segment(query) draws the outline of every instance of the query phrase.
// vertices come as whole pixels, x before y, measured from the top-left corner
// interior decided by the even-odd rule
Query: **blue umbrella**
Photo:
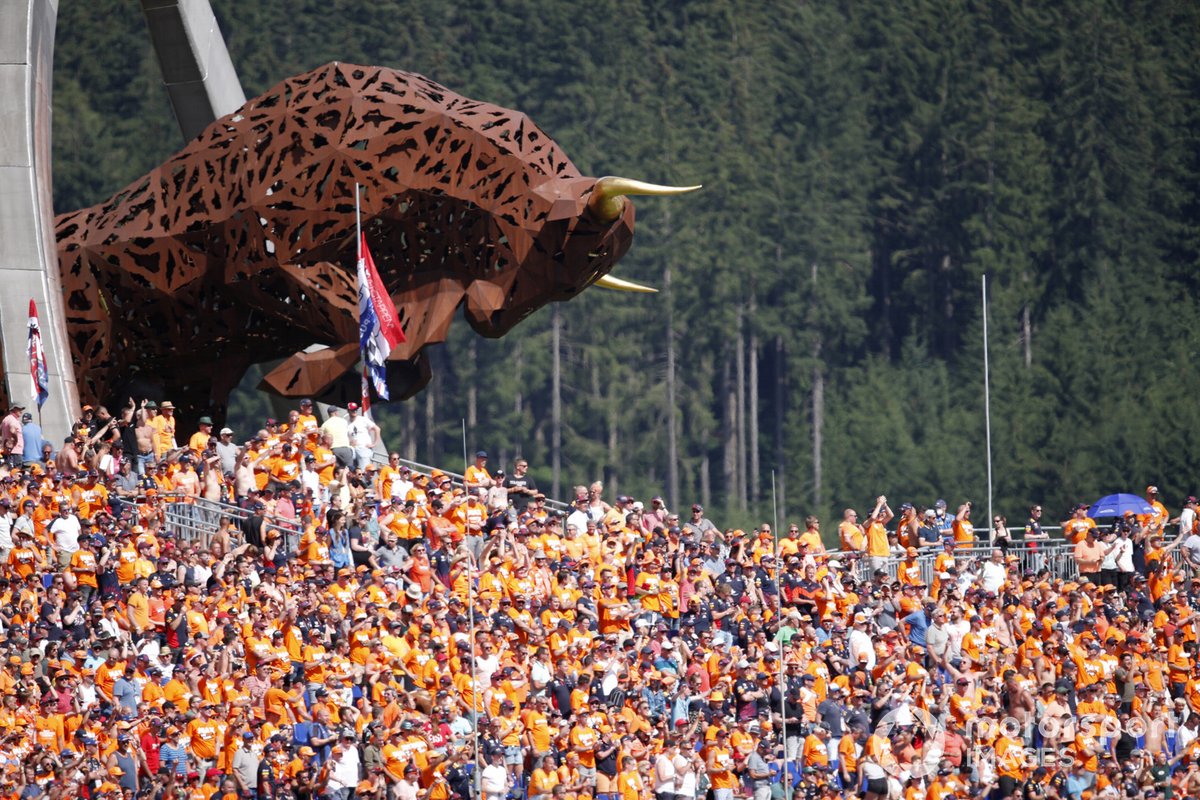
[[[1152,513],[1153,509],[1145,499],[1134,494],[1120,493],[1106,496],[1099,499],[1092,504],[1089,510],[1089,516],[1093,518],[1122,517],[1127,511],[1136,514],[1145,514]]]

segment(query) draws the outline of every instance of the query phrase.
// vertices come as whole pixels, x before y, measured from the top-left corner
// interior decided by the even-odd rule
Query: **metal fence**
[[[1006,556],[1014,556],[1017,560],[1016,571],[1022,575],[1047,570],[1052,577],[1067,579],[1079,576],[1074,556],[1074,546],[1060,540],[1031,543],[1017,543],[1007,547]],[[954,549],[955,568],[959,575],[973,567],[976,575],[997,548],[989,545],[960,546]],[[838,557],[859,581],[871,580],[875,571],[870,560],[855,553],[851,554],[840,551],[828,551],[827,558]],[[932,584],[937,558],[943,551],[942,546],[920,550],[915,559],[915,566],[919,571],[921,584]],[[879,566],[890,580],[897,580],[901,570],[911,566],[906,557],[895,556],[887,559]]]
[[[429,474],[435,469],[439,470],[450,478],[454,484],[460,487],[465,486],[465,478],[463,474],[440,468],[435,467],[401,457],[400,464],[407,466],[414,472]],[[573,509],[567,503],[547,497],[544,504],[546,508],[553,509],[563,513],[569,513]],[[373,456],[372,460],[375,465],[382,466],[389,463],[387,455],[376,452]]]
[[[187,541],[197,542],[206,547],[210,544],[211,538],[219,530],[222,519],[231,519],[235,529],[240,531],[242,522],[252,515],[251,510],[232,504],[200,498],[196,498],[192,502],[168,501],[165,505],[164,513],[167,529],[178,537]],[[268,515],[265,522],[283,532],[286,551],[294,552],[299,542],[301,530],[299,521]]]

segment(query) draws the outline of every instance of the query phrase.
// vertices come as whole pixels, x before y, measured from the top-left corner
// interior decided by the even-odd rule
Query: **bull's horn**
[[[617,278],[610,275],[606,275],[601,277],[594,282],[593,286],[612,290],[629,292],[644,293],[657,293],[657,289]]]
[[[597,179],[588,202],[588,208],[595,217],[604,222],[610,222],[617,219],[624,210],[624,195],[671,196],[701,189],[700,185],[680,187],[657,185],[620,177],[607,176]]]

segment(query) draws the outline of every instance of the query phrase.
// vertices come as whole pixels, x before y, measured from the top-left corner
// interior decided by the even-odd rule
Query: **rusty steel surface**
[[[458,307],[481,335],[499,337],[542,305],[570,298],[608,272],[631,245],[634,217],[631,202],[609,223],[586,210],[594,179],[582,176],[555,142],[522,113],[462,97],[422,76],[385,68],[332,63],[284,82],[209,126],[178,155],[98,206],[59,216],[55,225],[71,349],[83,401],[94,402],[117,397],[134,382],[153,383],[182,407],[222,414],[228,394],[251,364],[290,356],[315,343],[330,345],[337,353],[291,358],[268,385],[287,396],[309,395],[329,386],[348,359],[349,344],[357,342],[354,184],[362,184],[362,220],[376,264],[399,313],[408,340],[393,352],[388,384],[405,397],[422,388],[430,375],[421,348],[443,340]]]

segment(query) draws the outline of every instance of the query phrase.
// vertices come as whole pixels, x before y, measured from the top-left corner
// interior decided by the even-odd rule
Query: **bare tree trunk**
[[[425,393],[425,418],[424,422],[425,432],[425,452],[424,456],[428,463],[434,463],[437,459],[438,455],[435,450],[436,406],[437,384],[433,382]]]
[[[735,363],[736,369],[736,507],[741,511],[746,511],[746,479],[747,473],[746,420],[746,365],[745,340],[743,308],[739,305],[737,313],[737,346]]]
[[[467,403],[467,426],[468,440],[473,442],[475,438],[475,430],[478,418],[478,377],[479,373],[478,362],[478,340],[477,336],[470,336],[468,350],[468,380]]]
[[[775,337],[775,379],[774,392],[775,418],[774,422],[775,450],[774,456],[776,475],[776,500],[781,520],[787,518],[787,498],[786,485],[787,467],[784,440],[785,398],[785,375],[786,353],[782,334]]]
[[[819,332],[813,344],[812,355],[813,360],[812,379],[812,454],[813,476],[813,504],[818,513],[822,506],[823,472],[822,466],[824,401],[824,369],[821,361],[822,340]],[[812,266],[812,296],[817,297],[818,264],[814,262]]]
[[[750,329],[748,355],[748,421],[749,471],[748,475],[749,497],[751,504],[757,504],[760,498],[761,478],[760,472],[759,413],[759,391],[758,380],[759,344],[754,321],[756,306],[752,288],[749,303],[749,323]]]
[[[403,404],[404,435],[402,452],[405,459],[412,461],[416,461],[416,439],[417,435],[416,416],[416,404],[410,400]]]
[[[676,360],[673,303],[671,283],[672,271],[671,260],[668,256],[664,269],[663,280],[663,304],[665,308],[666,370],[667,465],[667,500],[671,509],[679,509],[679,483],[676,398]],[[669,206],[664,206],[664,236],[669,239],[670,223],[670,215]]]
[[[619,476],[617,465],[621,463],[619,457],[619,420],[618,409],[620,401],[617,395],[616,382],[610,382],[608,388],[608,406],[607,421],[608,425],[607,440],[607,468],[606,489],[610,495],[615,497],[618,492],[619,484]]]
[[[555,303],[552,307],[552,354],[551,443],[552,495],[555,499],[561,498],[561,448],[562,444],[561,393],[561,338],[562,322],[559,304]]]
[[[699,480],[700,484],[700,503],[707,508],[711,503],[711,482],[710,471],[711,465],[707,449],[701,459]],[[700,441],[705,441],[705,439],[700,439]]]
[[[731,365],[729,359],[723,359],[721,376],[723,439],[723,490],[727,507],[732,508],[736,507],[736,410],[737,400]]]
[[[1027,369],[1031,367],[1032,363],[1032,332],[1030,307],[1028,303],[1023,306],[1022,313],[1022,337],[1024,356],[1024,364]]]
[[[814,509],[821,509],[823,500],[823,467],[822,463],[824,408],[824,372],[823,365],[819,363],[822,342],[818,339],[813,348],[813,356],[819,362],[814,364],[812,378],[813,383],[811,400],[812,404],[812,432],[813,492]]]
[[[515,425],[523,427],[523,409],[524,401],[522,388],[524,384],[523,375],[523,350],[521,340],[517,339],[513,355],[513,368],[517,378],[517,387],[514,399]],[[514,444],[515,448],[514,458],[522,458],[522,442],[519,437]]]

